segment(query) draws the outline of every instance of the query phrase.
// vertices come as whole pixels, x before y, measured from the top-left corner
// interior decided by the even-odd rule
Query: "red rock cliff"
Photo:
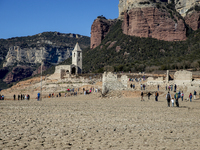
[[[124,18],[122,26],[123,32],[125,34],[133,36],[146,37],[150,37],[155,38],[161,40],[169,41],[186,40],[186,29],[184,23],[184,21],[180,19],[181,20],[176,19],[177,21],[176,23],[175,19],[171,18],[169,13],[165,11],[161,11],[158,9],[154,7],[145,7],[143,8],[134,8],[127,13],[124,14]]]
[[[196,30],[200,28],[200,12],[197,12],[195,11],[191,14],[189,14],[184,18],[186,23],[187,24],[194,30]]]
[[[102,17],[103,18],[97,18],[93,23],[91,29],[91,43],[90,48],[93,49],[100,45],[101,41],[105,38],[106,34],[108,33],[111,26],[115,21],[113,20],[108,20]]]

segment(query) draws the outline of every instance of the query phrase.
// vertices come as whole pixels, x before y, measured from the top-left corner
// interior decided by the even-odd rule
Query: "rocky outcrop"
[[[194,11],[193,12],[189,14],[184,18],[186,23],[187,24],[194,30],[196,30],[200,28],[200,12]]]
[[[187,11],[196,5],[199,5],[200,4],[200,0],[175,0],[175,5],[177,12],[179,12],[184,18],[187,14]]]
[[[155,38],[160,40],[171,41],[177,41],[186,40],[186,30],[183,19],[178,19],[175,15],[175,18],[171,18],[169,13],[166,11],[161,11],[155,7],[144,7],[142,8],[136,8],[132,9],[127,13],[124,14],[124,18],[122,26],[123,33],[129,35],[133,36],[146,37],[150,37]]]
[[[12,82],[20,81],[20,80],[24,78],[29,77],[32,75],[33,71],[31,67],[25,66],[17,66],[13,68],[12,71],[8,73],[8,74],[3,81],[7,83],[8,84]]]
[[[104,17],[97,17],[97,19],[95,19],[92,25],[91,30],[91,43],[90,48],[93,49],[100,45],[101,41],[105,38],[106,34],[108,33],[110,28],[116,20],[108,20]]]

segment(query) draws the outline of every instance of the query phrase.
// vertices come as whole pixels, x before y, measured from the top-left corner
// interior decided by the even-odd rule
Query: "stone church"
[[[81,74],[82,72],[82,51],[78,43],[76,43],[76,44],[73,51],[72,52],[72,64],[70,65],[60,65],[55,67],[55,71],[53,76],[55,76],[62,79],[69,77],[72,75],[74,75]]]

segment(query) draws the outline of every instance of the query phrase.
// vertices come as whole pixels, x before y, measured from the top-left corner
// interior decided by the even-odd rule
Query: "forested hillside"
[[[190,33],[186,41],[181,41],[171,42],[163,41],[151,38],[141,38],[133,36],[129,36],[122,33],[121,25],[121,21],[119,21],[113,26],[112,26],[110,31],[100,45],[96,48],[92,50],[88,48],[83,50],[83,68],[84,72],[103,72],[104,70],[123,71],[127,72],[128,71],[151,71],[159,69],[163,70],[170,69],[183,69],[192,68],[195,70],[199,67],[200,63],[200,30],[195,31]],[[70,64],[72,60],[68,59],[61,64]]]

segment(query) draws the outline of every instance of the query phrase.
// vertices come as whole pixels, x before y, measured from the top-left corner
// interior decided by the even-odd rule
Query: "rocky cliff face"
[[[196,30],[200,28],[200,12],[194,11],[192,13],[186,14],[188,15],[184,18],[186,23],[187,24],[194,30]]]
[[[45,47],[25,48],[21,48],[18,46],[12,46],[14,47],[10,47],[8,52],[6,56],[5,63],[4,61],[3,67],[6,67],[15,65],[16,63],[19,64],[34,64],[41,63],[42,59],[43,60],[47,61],[51,63],[57,64],[65,60],[71,56],[72,48],[66,48],[68,49],[63,48],[51,47],[52,46]]]
[[[161,40],[169,41],[186,40],[186,30],[183,19],[173,18],[171,18],[169,13],[166,11],[161,11],[155,7],[144,7],[142,8],[137,8],[131,9],[128,13],[124,13],[124,18],[122,27],[123,33],[129,35],[133,36],[146,37],[150,37],[155,38]]]
[[[119,15],[118,19],[123,21],[122,29],[124,34],[133,36],[146,37],[150,37],[155,38],[160,40],[171,41],[179,41],[186,40],[186,27],[185,22],[194,30],[200,29],[200,11],[195,10],[195,6],[199,6],[200,0],[190,0],[192,1],[184,0],[126,0],[119,0],[119,4],[118,7],[119,11]],[[97,18],[93,23],[91,29],[91,44],[90,48],[92,49],[98,46],[104,38],[112,24],[111,21],[102,18]],[[194,11],[189,12],[194,7]],[[185,20],[182,18],[185,17]]]
[[[105,37],[107,33],[108,33],[110,28],[115,21],[116,20],[108,20],[104,17],[97,17],[93,23],[91,29],[91,39],[90,48],[93,49],[97,47]]]
[[[31,76],[33,72],[33,69],[31,67],[25,66],[17,66],[15,67],[14,67],[12,71],[8,73],[8,74],[3,81],[9,84],[9,83],[19,81],[24,78]]]

